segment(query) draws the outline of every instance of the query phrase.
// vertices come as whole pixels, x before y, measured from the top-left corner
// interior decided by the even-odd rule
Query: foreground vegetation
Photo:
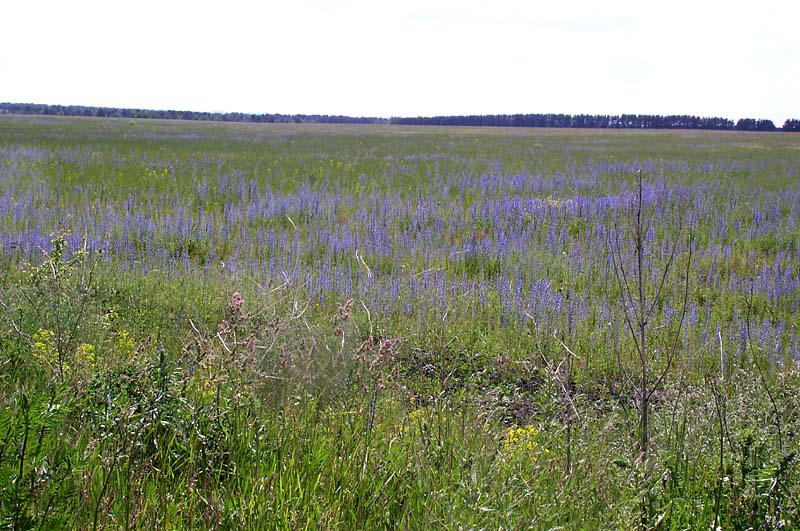
[[[800,521],[800,472],[797,453],[800,425],[800,216],[800,138],[793,134],[387,128],[379,126],[281,126],[1,117],[0,126],[0,525],[10,529],[229,529],[427,529],[794,529]]]

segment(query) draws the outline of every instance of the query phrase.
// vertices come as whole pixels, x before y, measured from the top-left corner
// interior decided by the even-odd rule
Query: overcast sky
[[[567,0],[427,0],[307,0],[299,1],[191,0],[4,0],[0,6],[0,101],[210,111],[397,116],[524,113],[613,114],[628,113],[770,118],[779,126],[788,118],[800,118],[800,3],[796,0],[723,1]]]

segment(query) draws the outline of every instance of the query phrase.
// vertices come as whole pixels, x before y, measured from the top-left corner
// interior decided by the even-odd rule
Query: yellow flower
[[[546,449],[542,450],[541,446],[538,440],[540,431],[532,424],[519,427],[513,427],[506,430],[503,442],[503,449],[508,456],[512,457],[527,456],[535,458],[539,453],[549,453]]]
[[[217,382],[209,376],[202,376],[197,383],[197,385],[201,399],[204,401],[210,401],[214,399],[216,395],[217,386]]]
[[[32,335],[32,354],[35,361],[46,364],[53,365],[57,364],[58,358],[57,349],[54,332],[46,329],[40,329]]]
[[[40,329],[32,335],[32,358],[34,362],[41,365],[45,365],[55,371],[62,371],[66,372],[70,370],[70,367],[65,360],[60,359],[56,338],[56,334],[52,331],[47,329]]]
[[[89,343],[81,343],[77,348],[75,354],[75,360],[78,364],[87,366],[93,369],[96,367],[95,346]]]
[[[125,329],[121,329],[116,336],[116,345],[121,352],[127,354],[132,354],[134,350],[134,342],[132,337],[129,331]]]
[[[427,431],[428,427],[428,412],[424,409],[415,409],[409,413],[406,420],[400,428],[400,433],[403,435],[412,435]]]

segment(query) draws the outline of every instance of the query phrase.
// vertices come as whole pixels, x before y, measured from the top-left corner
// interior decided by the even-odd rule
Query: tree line
[[[167,119],[233,122],[275,123],[384,124],[415,125],[517,127],[637,129],[685,129],[763,131],[774,131],[779,130],[770,119],[741,118],[736,122],[726,118],[683,115],[653,115],[631,114],[613,115],[528,114],[470,115],[422,117],[395,117],[389,118],[344,116],[340,115],[270,114],[256,114],[232,112],[224,113],[173,110],[155,110],[72,105],[59,105],[0,102],[0,114],[24,114],[123,118],[136,119]],[[783,124],[782,131],[800,131],[800,119],[789,119]]]
[[[511,115],[483,115],[391,118],[391,123],[411,125],[488,126],[519,127],[595,128],[622,129],[690,129],[756,131],[774,131],[779,130],[770,119],[741,118],[735,123],[729,119],[717,117],[702,117],[687,115],[652,115],[630,114],[617,115],[523,114]],[[792,131],[800,131],[800,120],[788,119],[781,130]]]
[[[179,110],[157,110],[71,105],[58,105],[23,103],[0,103],[0,114],[28,114],[58,116],[69,116],[115,118],[187,120],[230,122],[276,123],[328,123],[332,124],[343,123],[357,124],[388,123],[386,119],[367,117],[355,117],[335,115],[312,115],[296,114],[292,115],[276,114],[255,114],[235,112],[222,113],[218,112],[206,112]]]

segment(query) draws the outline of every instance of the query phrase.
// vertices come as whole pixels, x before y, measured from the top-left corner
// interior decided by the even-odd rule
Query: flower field
[[[235,124],[24,117],[0,117],[0,528],[320,529],[544,529],[655,528],[790,529],[800,525],[800,316],[800,135],[793,133],[499,129],[359,125]]]

